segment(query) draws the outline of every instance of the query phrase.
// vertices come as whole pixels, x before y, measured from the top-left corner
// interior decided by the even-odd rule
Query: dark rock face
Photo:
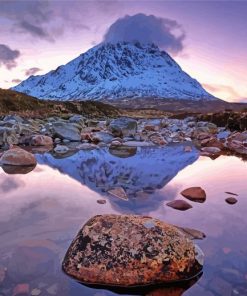
[[[202,120],[209,121],[221,127],[225,127],[231,130],[236,130],[243,131],[247,129],[247,112],[238,112],[224,111],[226,112],[222,112],[207,114],[199,116],[199,119]]]
[[[184,280],[192,277],[198,274],[202,269],[202,253],[198,247],[189,239],[187,235],[176,227],[146,216],[124,215],[98,215],[89,220],[79,232],[69,248],[62,264],[64,271],[70,276],[83,283],[125,287],[156,284]]]

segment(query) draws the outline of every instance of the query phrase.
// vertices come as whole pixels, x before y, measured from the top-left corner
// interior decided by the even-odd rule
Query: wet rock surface
[[[175,201],[168,202],[166,205],[175,209],[183,211],[187,210],[193,207],[187,202],[183,200],[173,200]]]
[[[182,191],[181,194],[182,195],[186,198],[190,200],[195,202],[199,202],[201,203],[205,201],[206,199],[206,194],[204,190],[200,187],[191,187]]]
[[[201,252],[187,236],[176,227],[152,218],[143,216],[125,215],[98,215],[89,220],[83,227],[73,241],[66,254],[63,263],[63,270],[70,276],[84,283],[93,284],[119,286],[136,286],[170,282],[188,279],[198,274],[202,269],[202,263]]]

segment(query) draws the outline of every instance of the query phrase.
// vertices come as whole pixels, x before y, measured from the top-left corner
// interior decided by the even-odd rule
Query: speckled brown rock
[[[70,276],[83,283],[125,287],[157,284],[184,280],[192,277],[198,274],[202,268],[202,252],[184,233],[174,226],[165,223],[156,219],[144,216],[126,215],[98,215],[89,220],[79,232],[69,248],[62,264],[64,271]]]
[[[26,151],[20,148],[14,148],[4,152],[4,153],[0,159],[0,164],[3,165],[26,166],[32,166],[36,165],[37,162],[33,154]]]

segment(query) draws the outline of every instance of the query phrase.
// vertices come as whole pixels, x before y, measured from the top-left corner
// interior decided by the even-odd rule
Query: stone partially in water
[[[3,165],[23,166],[35,166],[37,162],[33,154],[26,151],[20,148],[13,148],[3,153],[2,157],[0,159],[0,164]]]
[[[234,197],[229,197],[224,200],[229,204],[234,204],[238,202],[238,200]]]
[[[173,200],[175,201],[168,202],[166,205],[174,209],[184,211],[189,209],[193,207],[187,202],[183,200]]]
[[[124,215],[98,215],[89,220],[79,232],[77,236],[73,241],[66,254],[62,265],[65,272],[70,276],[83,283],[125,287],[158,284],[185,280],[193,277],[202,271],[202,267],[201,252],[187,236],[176,227],[155,219],[146,216]]]
[[[206,194],[204,190],[200,187],[191,187],[182,191],[181,194],[182,195],[186,198],[190,200],[195,202],[199,202],[201,203],[205,201],[206,199]]]
[[[19,174],[27,174],[29,173],[35,169],[36,165],[30,166],[19,166],[7,165],[3,165],[2,168],[5,173],[10,175]]]

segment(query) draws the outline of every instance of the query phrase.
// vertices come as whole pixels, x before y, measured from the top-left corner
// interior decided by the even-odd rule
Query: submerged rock
[[[238,200],[234,197],[229,197],[224,200],[229,204],[234,204],[238,202]]]
[[[98,215],[89,220],[81,229],[69,248],[62,263],[63,269],[68,275],[83,283],[116,286],[133,286],[150,285],[154,284],[185,280],[195,276],[202,271],[202,253],[198,247],[181,231],[176,227],[155,219],[146,216],[124,215]]]
[[[13,165],[15,166],[11,165],[2,165],[2,168],[5,173],[10,175],[19,174],[27,174],[34,170],[36,166],[37,165],[27,166],[19,166]]]
[[[23,149],[19,148],[13,148],[3,153],[2,157],[0,159],[0,164],[3,165],[23,166],[35,166],[37,162],[33,154],[28,152]]]
[[[166,205],[174,209],[184,211],[189,209],[193,207],[187,202],[183,200],[173,200],[175,201],[168,202]]]
[[[195,202],[199,202],[201,203],[205,201],[206,199],[206,194],[204,190],[200,187],[191,187],[182,191],[181,194],[182,195],[186,198],[190,200]]]

